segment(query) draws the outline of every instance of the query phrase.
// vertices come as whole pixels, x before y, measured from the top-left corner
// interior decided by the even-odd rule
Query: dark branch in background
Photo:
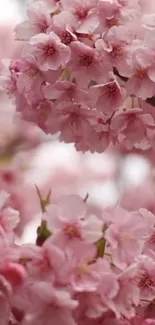
[[[122,81],[127,82],[128,80],[128,78],[126,77],[121,76],[115,67],[114,69],[113,67],[113,71],[115,75],[119,77]],[[155,107],[155,97],[150,97],[152,98],[147,98],[146,101],[147,103]]]
[[[146,101],[147,103],[155,107],[155,97],[150,97],[152,98],[147,98]]]
[[[121,79],[122,81],[127,82],[128,80],[128,78],[126,77],[121,76],[115,67],[114,69],[113,67],[113,73]]]

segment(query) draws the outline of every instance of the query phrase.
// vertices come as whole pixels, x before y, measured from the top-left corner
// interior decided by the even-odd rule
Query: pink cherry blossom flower
[[[146,252],[149,256],[150,254],[150,250],[154,250],[154,246],[155,242],[154,243],[155,238],[154,230],[154,214],[153,214],[149,211],[143,208],[142,210],[142,208],[138,210],[140,211],[134,212],[134,216],[135,215],[138,213],[142,218],[142,223],[145,223],[145,241],[143,249],[143,253],[145,254]]]
[[[119,208],[120,209],[115,208],[114,217],[113,221],[106,231],[105,236],[107,242],[110,246],[110,250],[112,254],[112,258],[115,265],[122,269],[128,265],[133,261],[135,257],[142,253],[143,246],[144,244],[146,231],[145,224],[142,223],[142,217],[138,214],[136,215]]]
[[[19,222],[19,212],[9,207],[7,207],[7,204],[9,199],[9,195],[5,192],[1,191],[0,196],[1,196],[0,213],[0,225],[6,232],[10,232],[14,230],[17,226]]]
[[[103,310],[113,309],[113,302],[119,293],[120,286],[119,285],[118,279],[116,274],[115,274],[107,261],[102,259],[98,259],[95,266],[98,271],[98,273],[100,276],[100,283],[99,285],[98,292],[101,297],[101,298],[103,305]]]
[[[21,111],[24,118],[27,121],[36,123],[45,133],[53,133],[51,134],[58,132],[60,123],[60,121],[57,116],[57,113],[53,104],[51,101],[44,99],[37,100],[37,102],[34,102],[32,106],[22,97],[18,103],[19,107],[20,112]],[[21,108],[21,101],[23,105]]]
[[[6,76],[1,76],[0,81],[0,90],[5,91],[9,98],[14,99],[15,94],[16,96],[17,90],[17,76],[13,73],[10,74]]]
[[[96,151],[100,153],[104,151],[108,148],[111,143],[113,143],[115,144],[117,140],[117,136],[115,132],[115,131],[112,130],[110,125],[111,123],[111,119],[113,115],[113,114],[109,117],[101,113],[96,113],[96,114],[95,118],[90,121],[90,123],[92,127],[91,140],[91,144],[90,148],[91,152],[95,152]]]
[[[155,72],[154,67],[155,49],[155,44],[153,34],[154,28],[155,27],[146,29],[144,36],[144,45],[147,50],[147,51],[145,50],[147,54],[147,60],[144,56],[145,61],[143,63],[142,61],[143,65],[146,60],[146,71],[148,74],[148,78],[153,82],[155,82]],[[147,17],[147,21],[148,19],[151,25],[151,16],[150,13]]]
[[[81,306],[82,311],[84,310],[85,313],[91,322],[91,318],[92,319],[94,320],[103,315],[105,316],[106,312],[110,310],[110,309],[113,305],[113,302],[115,298],[119,292],[119,284],[117,280],[117,276],[112,270],[109,265],[107,261],[102,259],[98,259],[94,264],[90,265],[90,272],[87,276],[92,276],[92,275],[95,270],[99,278],[96,278],[96,284],[99,283],[97,287],[96,285],[96,290],[91,291],[91,284],[90,282],[89,290],[86,291],[81,293],[75,294],[78,299],[79,303]],[[78,314],[80,314],[80,305],[77,310]]]
[[[114,0],[99,0],[98,5],[99,10],[100,14],[101,15],[105,15],[105,17],[113,17],[114,15],[119,9],[120,8],[119,3]]]
[[[71,12],[73,14],[75,22],[75,28],[78,33],[83,33],[87,34],[91,33],[95,31],[99,24],[99,20],[96,9],[97,1],[95,0],[84,0],[86,1],[78,0],[72,0],[74,1],[66,0],[62,0],[62,5],[65,11]]]
[[[17,86],[19,93],[29,92],[33,90],[34,92],[38,92],[41,91],[41,84],[42,84],[44,80],[43,75],[38,68],[36,62],[35,58],[32,56],[30,56],[25,59],[21,60],[21,62],[19,62],[19,68],[21,73],[17,79]]]
[[[76,36],[74,27],[75,25],[75,21],[73,16],[67,12],[63,11],[61,11],[58,15],[54,15],[53,18],[53,24],[49,27],[48,32],[53,31],[60,37],[62,43],[68,46],[74,41],[77,41],[77,36]]]
[[[78,245],[78,249],[76,253],[68,248],[67,252],[66,252],[69,263],[71,265],[70,272],[70,282],[73,288],[76,292],[92,292],[96,291],[98,286],[100,282],[100,275],[96,269],[94,263],[91,263],[94,259],[96,255],[96,251],[95,247],[91,244],[87,244],[79,243]]]
[[[125,20],[124,17],[125,10],[123,10],[124,12],[122,16],[121,4],[117,1],[117,2],[114,0],[108,1],[110,0],[99,0],[98,5],[100,22],[99,31],[102,31],[103,29],[107,31],[112,27],[114,26],[118,26],[127,24],[128,17],[130,21],[130,19],[127,15],[128,13],[129,15],[129,10],[127,10],[126,18]],[[133,11],[133,6],[132,9]]]
[[[104,28],[104,29],[108,28],[109,29],[113,26],[119,26],[121,25],[131,27],[130,23],[134,24],[140,18],[141,12],[140,7],[137,0],[131,2],[127,0],[126,1],[118,0],[117,2],[114,0],[109,1],[105,0],[100,0],[98,6],[99,6],[99,10],[100,22],[102,29]]]
[[[155,297],[155,275],[154,268],[155,262],[153,259],[146,255],[142,255],[139,259],[139,269],[137,273],[137,282],[140,289],[140,295],[141,299],[144,299],[150,301],[154,299]]]
[[[95,152],[101,153],[106,150],[109,146],[111,142],[111,133],[108,125],[100,125],[100,123],[98,124],[96,124],[96,130],[91,133],[91,139],[90,151],[93,152],[97,151]]]
[[[155,128],[154,127],[154,121],[151,115],[149,114],[143,114],[143,111],[139,108],[134,108],[130,109],[124,109],[116,114],[112,119],[111,126],[111,128],[115,130],[119,130],[119,141],[121,142],[126,141],[125,145],[132,148],[132,146],[138,147],[142,146],[143,149],[143,141],[147,141],[148,142],[147,147],[151,146],[150,145],[149,140],[149,131],[150,131]]]
[[[128,29],[122,26],[116,27],[118,26],[113,26],[108,32],[105,36],[104,39],[98,39],[95,44],[95,45],[98,50],[103,61],[107,59],[107,64],[109,64],[118,69],[119,73],[124,76],[128,76],[130,72],[130,67],[132,52],[132,48],[131,44],[133,36],[128,30]]]
[[[51,238],[48,238],[40,248],[35,246],[36,245],[26,245],[22,247],[21,248],[20,252],[21,256],[20,255],[21,260],[25,260],[27,270],[29,274],[32,278],[40,280],[41,279],[45,279],[50,278],[52,282],[63,284],[68,282],[68,273],[69,269],[67,261],[64,254],[62,250],[60,250],[58,246],[53,245]]]
[[[91,122],[94,118],[94,112],[88,107],[77,105],[76,102],[74,105],[74,101],[73,99],[73,104],[69,104],[69,102],[66,106],[66,102],[62,102],[60,107],[59,114],[61,113],[60,129],[61,131],[60,140],[62,140],[66,142],[75,142],[76,144],[80,142],[86,143],[90,143],[90,139],[89,137],[91,130]]]
[[[59,246],[64,247],[67,245],[71,246],[71,244],[76,245],[76,243],[83,241],[90,243],[94,243],[95,242],[102,237],[102,221],[98,219],[95,215],[87,216],[87,209],[86,205],[82,199],[78,196],[74,195],[69,195],[60,198],[56,204],[48,206],[47,211],[45,217],[47,221],[48,228],[52,231],[53,235],[53,242]]]
[[[41,281],[33,284],[31,288],[32,292],[32,300],[26,314],[24,318],[23,325],[32,325],[36,322],[40,325],[46,324],[50,324],[51,319],[55,319],[56,324],[62,324],[65,320],[70,325],[74,325],[76,324],[73,318],[71,311],[76,308],[78,302],[71,298],[70,293],[63,289],[59,288],[54,288],[50,283]]]
[[[126,85],[126,89],[130,95],[133,94],[140,98],[145,99],[153,96],[155,92],[155,88],[154,79],[152,81],[151,74],[149,74],[149,68],[151,67],[152,59],[151,53],[150,53],[145,49],[136,49],[133,55],[132,60],[132,69],[131,76],[128,81]]]
[[[97,85],[91,87],[90,89],[93,99],[95,96],[95,107],[103,113],[110,115],[119,107],[123,104],[125,97],[126,92],[125,91],[122,87],[120,87],[116,80],[114,80],[105,84]]]
[[[136,284],[135,279],[137,272],[138,267],[137,263],[133,263],[119,274],[117,279],[118,279],[120,289],[114,301],[113,308],[114,313],[115,311],[116,317],[124,316],[122,317],[129,319],[135,316],[136,309],[134,308],[139,305],[140,299],[140,293],[139,289]]]
[[[72,52],[71,59],[69,63],[69,67],[73,70],[73,75],[76,79],[76,80],[79,84],[86,85],[92,80],[99,80],[99,79],[101,75],[101,66],[100,66],[98,53],[95,49],[88,46],[78,41],[76,42],[72,42],[70,47]]]
[[[49,134],[49,133],[54,134],[59,131],[60,127],[60,122],[61,122],[54,106],[51,101],[44,99],[44,100],[39,102],[36,106],[34,104],[34,110],[32,113],[35,119],[36,117],[37,119],[37,123],[40,128],[46,133]],[[37,115],[36,113],[37,110]]]
[[[46,5],[41,1],[31,2],[28,6],[27,12],[28,20],[25,21],[17,25],[15,29],[16,37],[17,39],[22,40],[27,40],[32,36],[41,33],[45,33],[46,31],[49,27],[52,22],[52,19],[49,11],[48,13]]]
[[[60,66],[64,67],[65,64],[69,61],[70,57],[70,49],[62,43],[60,39],[54,32],[50,32],[49,34],[44,34],[42,33],[32,37],[30,40],[30,44],[32,45],[32,52],[33,54],[36,58],[37,62],[40,67],[41,70],[46,71],[49,69],[53,70],[57,70]]]
[[[13,209],[8,207],[8,208],[3,209],[1,212],[0,219],[0,223],[3,228],[6,232],[9,232],[13,230],[17,227],[18,224],[20,219],[19,218],[19,212]]]
[[[59,81],[53,85],[53,84],[46,85],[44,88],[44,93],[46,98],[51,99],[57,99],[57,101],[55,103],[58,107],[66,104],[67,107],[69,103],[72,103],[85,104],[87,100],[88,102],[88,95],[86,91],[82,89],[81,89],[74,83],[70,81],[64,80],[66,81]]]

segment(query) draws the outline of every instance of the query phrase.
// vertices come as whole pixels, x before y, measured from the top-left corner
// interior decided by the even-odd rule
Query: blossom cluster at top
[[[155,94],[155,5],[153,1],[135,0],[34,0],[29,2],[27,11],[28,19],[16,27],[16,39],[25,43],[21,59],[9,63],[9,73],[0,84],[15,101],[17,110],[21,112],[24,119],[34,122],[47,133],[52,134],[58,132],[61,141],[74,143],[77,150],[103,152],[109,145],[120,146],[130,151],[136,149],[145,150],[154,146],[155,127],[154,112],[148,109],[147,102],[152,102]]]

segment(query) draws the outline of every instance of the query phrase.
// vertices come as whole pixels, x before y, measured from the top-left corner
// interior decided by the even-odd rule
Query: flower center
[[[69,239],[78,238],[82,237],[81,236],[79,230],[76,225],[67,225],[66,229],[65,227],[65,232]]]
[[[106,22],[106,24],[108,28],[110,28],[114,26],[119,26],[119,22],[117,18],[114,17],[109,19],[107,17]]]
[[[61,40],[63,44],[68,45],[72,42],[73,38],[72,35],[67,31],[63,31],[65,32],[62,32],[61,36]]]
[[[41,32],[39,33],[46,33],[46,29],[47,30],[49,26],[46,20],[41,20],[43,21],[38,22],[35,24],[36,28]]]
[[[104,89],[106,94],[111,97],[115,96],[117,91],[117,86],[115,82],[113,83],[112,83],[105,85]]]
[[[154,244],[155,242],[155,233],[150,237],[149,242],[150,243]]]
[[[83,54],[84,55],[80,55],[79,62],[79,64],[83,66],[88,67],[92,64],[93,60],[93,57],[91,55]]]
[[[47,56],[54,56],[56,52],[56,50],[54,46],[52,45],[46,45],[44,48],[44,50]]]
[[[36,71],[38,70],[34,68],[30,68],[26,70],[25,69],[26,74],[30,77],[32,77],[32,78],[36,76],[38,71]]]
[[[137,115],[135,114],[128,114],[127,119],[128,126],[129,125],[133,125],[131,124],[137,122]]]
[[[122,46],[120,45],[115,45],[117,46],[113,46],[113,48],[111,52],[110,51],[110,56],[115,59],[120,57],[123,56],[124,52]]]
[[[82,20],[83,19],[85,19],[88,13],[88,10],[85,8],[79,7],[81,8],[77,8],[75,13],[78,18]]]
[[[147,72],[146,69],[144,69],[138,68],[136,71],[135,75],[138,79],[142,80],[147,76]]]
[[[105,123],[103,119],[102,118],[98,118],[97,121],[99,124],[104,125]]]
[[[141,275],[138,277],[138,283],[139,287],[144,288],[151,288],[155,287],[155,282],[150,276],[148,273],[145,273]]]

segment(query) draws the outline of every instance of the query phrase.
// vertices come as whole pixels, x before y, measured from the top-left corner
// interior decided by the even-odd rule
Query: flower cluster
[[[90,211],[87,201],[76,195],[64,195],[51,204],[49,198],[42,205],[43,212],[41,225],[38,229],[36,244],[27,244],[20,246],[14,245],[14,230],[19,220],[18,211],[9,208],[7,203],[8,197],[7,193],[1,191],[0,196],[1,203],[0,232],[0,248],[3,253],[0,258],[1,307],[0,305],[1,324],[6,325],[32,325],[36,323],[40,325],[49,324],[54,321],[58,325],[64,322],[74,325],[79,324],[117,324],[128,325],[137,324],[142,325],[155,324],[155,313],[153,307],[155,296],[155,256],[154,251],[155,239],[155,218],[153,214],[144,208],[130,213],[119,206],[103,210],[100,218]]]
[[[29,19],[16,27],[16,38],[25,42],[22,57],[18,60],[11,62],[9,66],[9,75],[4,78],[2,84],[6,91],[15,101],[17,110],[21,112],[24,119],[35,123],[48,134],[58,133],[61,141],[74,143],[77,150],[103,152],[109,145],[120,146],[129,151],[136,149],[145,150],[154,147],[155,120],[154,113],[147,112],[142,106],[145,101],[153,102],[153,97],[155,93],[155,44],[154,40],[155,24],[155,4],[151,0],[147,1],[137,0],[32,0],[28,5],[27,14]]]

